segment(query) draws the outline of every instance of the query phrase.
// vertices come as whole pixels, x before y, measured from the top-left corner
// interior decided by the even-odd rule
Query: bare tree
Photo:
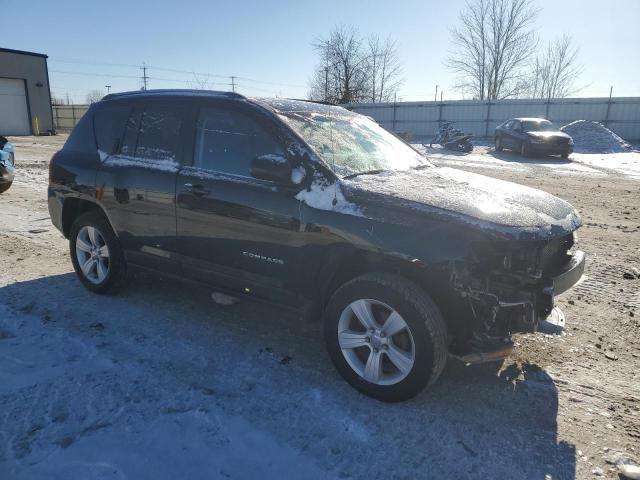
[[[200,74],[193,72],[193,79],[188,81],[190,88],[200,90],[206,90],[210,89],[211,75],[209,74]]]
[[[100,101],[104,96],[104,92],[98,89],[94,89],[94,90],[89,91],[86,96],[86,101],[89,105],[90,104]]]
[[[367,67],[369,59],[363,46],[363,41],[356,30],[351,27],[340,26],[335,28],[328,38],[317,38],[312,45],[320,55],[320,61],[310,82],[311,89],[309,95],[311,99],[327,101],[340,104],[365,101],[369,96]]]
[[[320,61],[311,80],[310,98],[335,103],[343,103],[369,101],[374,102],[389,101],[397,91],[401,82],[401,66],[397,51],[397,43],[389,37],[383,42],[378,35],[371,35],[364,40],[353,27],[338,26],[327,38],[317,38],[313,45],[320,55]]]
[[[52,96],[51,99],[51,104],[55,106],[56,105],[65,105],[66,103],[64,98]]]
[[[366,63],[367,86],[369,93],[367,99],[373,103],[391,101],[398,90],[401,83],[400,77],[402,69],[397,50],[397,42],[389,37],[383,43],[378,35],[370,35],[367,39],[365,47]]]
[[[460,17],[461,25],[451,31],[454,50],[446,60],[446,65],[459,76],[459,82],[455,87],[481,100],[488,99],[492,100],[517,96],[526,89],[526,70],[531,53],[535,51],[537,38],[533,28],[538,10],[532,6],[532,0],[474,0],[469,2]]]
[[[575,83],[583,68],[578,61],[578,50],[570,35],[565,34],[561,37],[549,42],[545,50],[534,58],[529,88],[529,95],[533,98],[562,98],[570,95],[578,90]]]

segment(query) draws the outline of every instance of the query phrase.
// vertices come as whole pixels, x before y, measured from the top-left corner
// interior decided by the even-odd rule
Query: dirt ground
[[[572,202],[583,215],[584,225],[579,232],[579,247],[589,255],[585,280],[557,300],[568,321],[565,335],[518,334],[515,351],[502,364],[466,366],[452,359],[436,386],[411,401],[389,406],[359,395],[338,377],[325,354],[319,325],[305,324],[279,308],[246,302],[227,307],[212,303],[209,293],[143,274],[134,274],[127,289],[116,296],[95,296],[84,290],[73,275],[66,241],[49,222],[46,200],[47,160],[66,138],[62,136],[15,138],[18,175],[13,187],[0,197],[0,473],[0,478],[256,478],[487,478],[547,479],[618,478],[615,461],[623,456],[640,459],[640,280],[624,279],[624,272],[640,265],[640,180],[613,170],[548,169],[551,158],[523,160],[504,154],[512,169],[442,154],[436,162],[539,188]]]

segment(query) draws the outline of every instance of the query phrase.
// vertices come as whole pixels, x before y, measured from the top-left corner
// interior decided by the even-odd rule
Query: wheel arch
[[[427,264],[417,259],[407,257],[403,255],[359,250],[352,248],[330,256],[330,260],[327,264],[320,278],[320,285],[324,286],[316,303],[318,315],[313,315],[311,320],[320,320],[331,297],[336,290],[351,280],[359,276],[372,272],[395,274],[411,281],[429,295],[442,313],[448,333],[453,337],[463,336],[467,335],[469,326],[473,321],[472,311],[469,306],[451,286],[451,265],[447,260],[437,264]]]
[[[112,222],[102,205],[91,199],[80,197],[69,197],[64,200],[62,210],[62,232],[65,237],[68,238],[74,221],[81,215],[87,212],[96,212],[102,215],[107,220],[117,238],[118,234]]]
[[[434,301],[438,303],[436,285],[444,285],[448,287],[449,273],[448,265],[427,265],[417,259],[413,259],[399,254],[386,253],[358,250],[354,249],[340,254],[330,256],[331,260],[327,265],[322,275],[323,280],[321,284],[325,286],[322,290],[319,301],[323,309],[333,294],[338,288],[354,278],[367,273],[375,272],[395,274],[412,281],[434,297]]]

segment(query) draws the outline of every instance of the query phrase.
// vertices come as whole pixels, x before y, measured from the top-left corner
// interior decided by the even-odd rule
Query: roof
[[[44,54],[26,51],[10,49],[6,48],[0,48],[0,52],[1,52],[24,55],[34,56],[44,58],[48,58],[48,55]]]
[[[244,96],[234,92],[215,91],[207,90],[183,89],[153,89],[151,90],[140,90],[124,92],[112,93],[105,96],[103,100],[115,99],[125,97],[137,97],[160,96],[188,96],[211,97],[223,97],[244,99]]]
[[[154,89],[152,90],[139,90],[126,92],[112,93],[103,97],[103,100],[107,100],[123,98],[142,98],[155,96],[168,97],[190,96],[197,97],[221,97],[225,98],[246,100],[261,106],[277,113],[294,113],[309,114],[314,113],[336,115],[352,117],[359,115],[340,106],[328,105],[323,103],[306,100],[300,100],[277,98],[249,98],[234,92],[190,89]]]

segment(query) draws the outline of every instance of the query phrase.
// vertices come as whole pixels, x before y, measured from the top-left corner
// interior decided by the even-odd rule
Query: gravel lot
[[[210,293],[144,274],[133,274],[128,288],[116,296],[96,296],[83,289],[72,272],[65,239],[50,225],[46,204],[47,160],[66,137],[15,138],[18,175],[14,186],[0,197],[0,470],[1,479],[347,478],[509,478],[526,479],[617,478],[616,455],[640,458],[640,281],[622,278],[626,269],[640,266],[640,176],[633,173],[640,154],[630,153],[622,160],[576,157],[572,163],[549,158],[523,160],[509,153],[495,155],[484,147],[468,157],[431,150],[436,162],[544,189],[573,203],[582,212],[585,224],[580,231],[580,247],[588,253],[587,278],[557,301],[567,316],[566,335],[518,335],[515,352],[503,363],[469,367],[452,359],[437,385],[410,402],[386,405],[360,395],[339,378],[325,353],[319,325],[305,324],[283,309],[246,302],[227,307],[212,302]]]

